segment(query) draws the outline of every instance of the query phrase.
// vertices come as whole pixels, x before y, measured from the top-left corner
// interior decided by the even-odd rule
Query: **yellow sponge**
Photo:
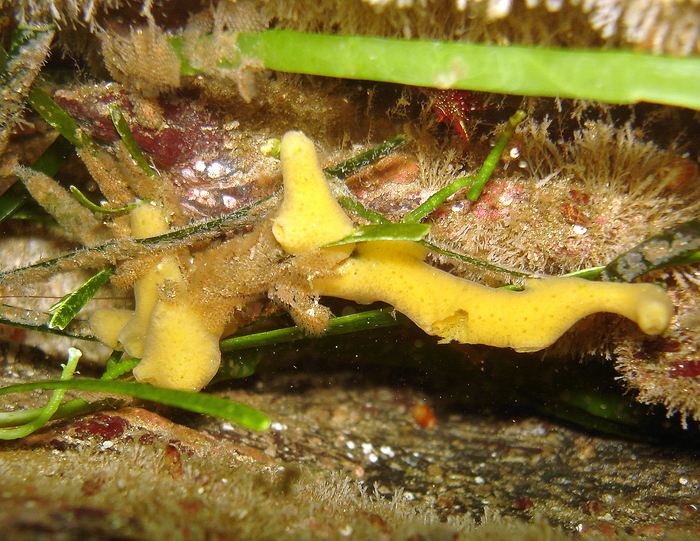
[[[513,348],[520,351],[535,351],[550,345],[578,320],[592,313],[603,311],[616,313],[632,319],[648,334],[659,334],[666,329],[673,314],[673,306],[663,289],[649,284],[601,283],[572,278],[551,278],[527,281],[524,292],[490,288],[446,273],[423,262],[427,250],[414,242],[377,241],[321,248],[326,244],[339,240],[353,232],[353,224],[334,198],[320,166],[312,142],[300,132],[290,132],[282,139],[281,150],[284,180],[284,199],[273,221],[273,235],[290,256],[320,250],[329,255],[330,273],[308,277],[314,294],[335,296],[363,303],[385,301],[405,314],[428,333],[460,342]],[[93,332],[107,344],[124,347],[128,354],[143,358],[133,372],[137,380],[168,388],[197,391],[209,383],[218,369],[221,357],[218,344],[224,328],[211,329],[205,316],[192,307],[183,277],[174,257],[164,256],[135,283],[136,310],[133,315],[121,310],[104,310],[95,314],[91,321]],[[168,229],[161,209],[145,204],[131,213],[134,236],[152,236]],[[175,286],[167,298],[159,291],[167,284]]]
[[[123,348],[128,355],[142,359],[133,372],[137,381],[177,390],[198,391],[209,383],[218,370],[221,358],[219,342],[223,329],[210,329],[204,316],[190,306],[183,278],[175,257],[165,254],[134,283],[135,311],[104,309],[96,311],[90,319],[91,330],[102,342],[116,348]],[[164,233],[168,228],[163,212],[158,206],[148,204],[138,207],[131,212],[132,233],[137,239]],[[174,291],[174,298],[162,298],[158,291],[168,284]]]
[[[185,302],[175,302],[159,299],[151,314],[141,362],[132,370],[138,382],[151,383],[160,387],[197,392],[210,382],[219,368],[221,357],[219,342],[223,329],[211,331],[205,323],[205,318]]]
[[[339,258],[336,271],[323,278],[309,277],[314,293],[343,298],[362,303],[387,302],[406,315],[428,333],[459,342],[513,348],[520,351],[534,351],[549,346],[579,319],[596,312],[613,312],[632,319],[648,334],[659,334],[666,329],[673,314],[673,307],[666,293],[659,287],[648,284],[626,284],[594,282],[572,278],[551,278],[528,281],[523,292],[491,288],[450,275],[423,262],[426,250],[415,242],[375,241],[327,248],[322,250],[345,249],[344,257],[357,247],[353,256]],[[293,255],[316,249],[348,235],[353,227],[350,221],[333,197],[318,162],[312,143],[300,132],[291,132],[284,136],[281,149],[285,186],[284,201],[273,226],[273,233],[286,252]]]
[[[514,348],[519,351],[536,351],[551,344],[580,319],[595,312],[612,312],[633,319],[646,334],[659,334],[665,330],[673,314],[673,307],[667,295],[660,287],[649,284],[603,283],[574,278],[552,278],[528,280],[524,292],[490,288],[452,275],[424,263],[413,248],[405,243],[383,241],[358,244],[357,254],[341,265],[337,277],[313,280],[314,290],[319,294],[339,297],[363,303],[382,301],[389,303],[430,334],[458,342]]]
[[[273,235],[287,253],[294,255],[315,249],[322,245],[338,240],[350,234],[354,228],[352,222],[334,198],[317,158],[313,144],[302,132],[288,132],[282,139],[280,150],[284,182],[284,198],[273,225]],[[328,250],[345,257],[352,251],[354,245],[341,245]]]

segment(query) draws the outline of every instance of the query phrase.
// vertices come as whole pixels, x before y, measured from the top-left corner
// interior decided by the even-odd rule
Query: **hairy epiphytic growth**
[[[275,2],[250,0],[243,2],[219,2],[207,14],[216,30],[257,31],[266,28],[274,20],[280,27],[313,32],[335,31],[340,33],[432,39],[461,39],[476,41],[504,42],[561,46],[594,46],[603,44],[632,47],[657,53],[690,54],[697,52],[699,18],[696,4],[691,0],[667,0],[660,2],[649,0],[594,0],[583,2],[576,0],[490,0],[486,1],[460,0],[399,1],[395,0],[357,0],[319,4],[311,1]],[[60,3],[48,3],[41,0],[30,0],[19,4],[19,16],[23,22],[38,20],[57,22],[61,28],[79,22],[96,29],[114,11],[129,4],[124,0],[97,1],[73,0]],[[153,17],[158,23],[185,24],[189,15],[179,4],[164,4],[154,11],[152,2],[144,2],[137,14]]]
[[[194,536],[225,531],[253,539],[280,536],[374,538],[506,536],[570,537],[535,524],[519,535],[490,519],[484,530],[453,530],[453,514],[480,507],[488,491],[501,492],[504,477],[465,467],[433,463],[430,451],[417,458],[403,436],[411,432],[442,457],[475,455],[462,452],[495,426],[512,436],[501,440],[511,451],[531,453],[508,419],[475,417],[481,435],[454,430],[467,416],[442,420],[448,393],[434,394],[434,416],[403,411],[407,389],[425,380],[403,379],[396,395],[371,384],[358,402],[350,399],[358,375],[376,383],[376,374],[409,375],[417,368],[469,408],[479,387],[488,398],[519,393],[516,409],[529,402],[562,417],[579,405],[592,415],[573,421],[621,434],[649,435],[649,409],[631,400],[660,404],[690,425],[700,416],[698,245],[698,115],[680,106],[612,106],[567,100],[485,94],[486,109],[471,112],[458,93],[447,125],[440,125],[429,100],[405,78],[390,84],[344,78],[370,75],[357,36],[386,38],[376,52],[380,61],[407,37],[436,42],[438,51],[475,42],[474,68],[499,92],[513,92],[518,74],[513,65],[484,62],[485,55],[537,44],[526,52],[540,69],[555,48],[588,48],[570,67],[592,61],[572,96],[586,99],[594,86],[613,88],[625,77],[607,59],[649,60],[630,51],[672,52],[685,77],[662,88],[653,75],[621,86],[623,102],[645,98],[688,106],[697,51],[694,1],[343,1],[335,12],[316,2],[79,2],[11,2],[12,10],[39,6],[56,28],[49,68],[33,78],[49,47],[36,42],[24,79],[32,108],[16,115],[18,100],[0,105],[13,123],[1,164],[8,185],[20,172],[34,195],[15,187],[0,197],[3,295],[28,295],[20,300],[4,298],[0,310],[2,337],[23,342],[29,329],[47,330],[70,342],[49,348],[47,333],[34,341],[53,354],[49,362],[65,362],[67,345],[80,345],[84,363],[69,381],[77,353],[72,351],[63,381],[40,381],[11,345],[1,344],[4,384],[28,383],[0,390],[0,427],[15,427],[1,436],[22,437],[48,420],[129,404],[127,396],[221,417],[177,415],[178,423],[197,423],[196,434],[140,408],[61,422],[23,441],[3,445],[3,523],[50,532],[83,519],[111,535]],[[321,465],[337,464],[322,434],[338,433],[330,447],[350,471],[365,478],[388,464],[420,506],[404,507],[402,494],[359,505],[347,484],[309,485],[290,468],[268,468],[270,460],[308,457],[313,447],[323,446]],[[582,468],[612,444],[616,461],[621,448],[613,439],[590,448],[588,438],[545,422],[523,425],[533,438],[533,472],[569,469],[555,441],[571,443],[570,458]],[[289,130],[307,133],[305,165],[314,152],[325,175],[312,166],[336,220],[326,220],[324,204],[303,191],[297,217],[289,191],[282,175],[277,149]],[[633,445],[638,465],[626,478],[666,487],[668,516],[654,512],[653,527],[692,522],[692,509],[671,509],[693,483],[684,470],[693,459],[659,463],[656,476]],[[293,54],[272,72],[261,46],[290,47],[328,37],[349,49],[348,57],[333,56],[336,80],[297,74],[318,63],[311,55]],[[575,528],[602,520],[596,500],[580,509],[564,484],[551,495],[571,503],[559,514],[520,493],[505,501],[506,514],[531,505]],[[352,388],[329,387],[327,408],[297,411],[285,380],[337,378],[352,366]],[[385,81],[394,63],[444,86],[461,70],[433,73],[437,63],[416,61],[419,42],[371,76]],[[186,393],[129,380],[197,389],[211,377],[221,356],[214,382],[259,372],[261,379]],[[528,69],[521,79],[554,96],[565,77],[552,64],[553,81]],[[597,401],[591,396],[615,378],[614,365],[631,392]],[[479,345],[439,344],[398,311],[441,338],[534,350],[526,354]],[[422,500],[444,514],[447,524],[414,525]],[[103,367],[88,346],[96,333],[116,348]],[[350,447],[362,426],[373,426],[374,454]],[[223,62],[244,35],[255,52],[236,65]],[[477,454],[503,472],[503,455],[488,441]],[[175,517],[166,530],[142,516],[150,508]],[[363,309],[322,294],[392,303]],[[265,466],[233,468],[230,458],[244,453]],[[426,493],[412,484],[416,471],[435,484]],[[622,475],[612,468],[596,473],[597,485]],[[273,419],[248,406],[220,398],[233,395],[274,415]],[[649,531],[625,510],[631,534]],[[59,374],[39,352],[41,374]],[[297,160],[284,139],[285,168]],[[566,330],[574,320],[600,309],[629,315],[590,314]],[[518,108],[529,118],[506,126]],[[621,502],[632,492],[614,482]],[[328,366],[303,362],[308,352]],[[331,430],[317,428],[329,411]],[[46,216],[36,200],[52,210],[58,221]],[[650,490],[637,508],[661,492]],[[42,87],[59,105],[41,99]],[[522,492],[516,477],[505,483]],[[632,418],[619,404],[636,407]],[[470,136],[466,149],[459,128]]]
[[[108,263],[117,265],[113,281],[123,287],[134,285],[137,312],[109,309],[96,312],[91,320],[94,333],[111,346],[124,347],[129,355],[145,359],[134,373],[142,380],[177,388],[200,389],[214,376],[219,363],[219,338],[269,312],[274,303],[288,310],[300,326],[314,336],[325,331],[331,313],[317,301],[320,294],[336,295],[364,302],[382,299],[400,308],[426,330],[448,339],[535,350],[549,345],[579,317],[601,310],[618,311],[638,321],[646,332],[656,334],[664,329],[670,314],[657,286],[629,286],[663,310],[622,308],[623,302],[592,304],[541,339],[499,338],[484,324],[475,324],[466,305],[426,316],[430,302],[419,296],[397,296],[381,286],[385,276],[435,274],[422,260],[425,248],[403,249],[404,232],[384,237],[362,232],[357,250],[350,242],[332,248],[314,249],[352,233],[353,224],[335,202],[338,220],[329,220],[318,187],[284,194],[279,216],[271,211],[279,195],[242,213],[190,227],[185,225],[207,207],[186,208],[204,195],[196,180],[208,178],[207,198],[241,206],[221,180],[237,178],[231,159],[214,142],[239,140],[238,130],[218,127],[199,147],[209,153],[192,155],[192,150],[176,148],[183,154],[174,158],[158,142],[158,136],[173,133],[169,148],[192,137],[189,117],[179,125],[171,115],[167,132],[153,130],[150,123],[134,116],[132,138],[109,134],[107,127],[125,118],[114,112],[136,110],[134,98],[110,86],[101,95],[111,100],[111,119],[98,111],[84,111],[96,130],[114,139],[114,146],[80,151],[99,185],[115,199],[104,208],[133,201],[137,193],[155,203],[105,216],[102,221],[117,241],[103,242],[54,265],[55,269],[75,267],[78,260],[98,268]],[[502,277],[498,266],[543,274],[561,274],[612,260],[615,254],[644,238],[645,233],[674,223],[671,209],[691,213],[694,207],[682,204],[696,189],[692,182],[664,187],[661,176],[670,157],[646,141],[637,142],[630,128],[609,131],[594,123],[582,127],[562,150],[548,146],[544,127],[529,121],[517,133],[515,145],[507,143],[521,117],[517,117],[492,155],[517,153],[526,164],[513,165],[486,185],[498,161],[489,157],[486,172],[466,176],[461,168],[440,169],[440,180],[430,176],[435,160],[424,155],[423,174],[409,178],[407,186],[425,195],[443,185],[473,187],[472,177],[485,185],[482,195],[440,190],[441,200],[421,195],[426,203],[406,213],[416,202],[393,202],[407,223],[428,218],[432,225],[431,238],[445,254],[466,249]],[[621,185],[632,176],[636,181],[625,186],[630,217],[637,213],[634,200],[644,205],[651,194],[677,190],[679,199],[664,197],[670,211],[660,211],[665,221],[647,223],[638,236],[608,248],[594,237],[598,226],[609,232],[618,227],[603,220],[593,203],[605,204],[607,192],[619,199]],[[304,177],[326,186],[317,166],[299,150],[291,152],[289,142],[282,150],[285,178]],[[569,229],[602,252],[584,250],[576,261],[552,233],[560,229],[571,240]],[[257,173],[262,180],[247,193],[272,194],[279,184],[265,179],[278,165],[247,142],[259,163],[269,163],[270,173]],[[360,202],[367,199],[361,184],[342,174],[356,194],[340,191],[339,200]],[[610,337],[591,335],[582,350],[610,349]],[[133,145],[144,146],[160,171],[157,175],[135,155]],[[382,215],[362,205],[354,208],[362,220],[388,222]],[[482,281],[484,277],[450,257],[440,260]],[[378,256],[395,253],[407,266],[398,271]],[[613,167],[604,171],[595,156],[605,148]],[[68,107],[75,108],[75,95],[98,91],[87,89],[59,98]],[[152,100],[151,108],[167,110],[180,101]],[[203,117],[224,127],[227,113],[223,111]],[[473,291],[450,295],[455,298],[488,295],[480,285]],[[328,232],[317,239],[308,224],[322,224]],[[68,218],[81,231],[88,231],[90,220]],[[361,275],[356,286],[342,276],[355,269]],[[493,292],[510,295],[536,306],[526,293]],[[516,242],[510,230],[516,216],[521,225]],[[584,210],[575,215],[566,204],[569,199]],[[547,219],[553,225],[541,231],[534,224]],[[531,323],[524,322],[519,333],[531,335]],[[403,192],[389,190],[384,205]],[[52,273],[46,265],[25,272]],[[367,283],[377,284],[373,292],[357,289]],[[371,247],[389,243],[373,257]],[[647,323],[644,314],[653,312],[656,323]],[[550,328],[534,315],[541,330]],[[327,190],[324,201],[336,200]],[[540,175],[528,182],[527,172]],[[625,223],[624,213],[613,216]],[[402,281],[396,291],[407,289]],[[123,220],[129,211],[131,224]],[[207,212],[221,208],[213,204]],[[557,306],[554,313],[567,312]]]
[[[158,254],[146,254],[134,276],[135,312],[104,308],[92,314],[91,329],[101,341],[143,361],[133,370],[137,380],[163,387],[198,391],[213,379],[220,365],[219,341],[225,331],[232,332],[251,315],[250,306],[270,297],[285,306],[301,326],[314,335],[325,331],[330,313],[316,302],[321,293],[366,303],[381,299],[398,308],[429,333],[460,342],[492,345],[530,351],[549,346],[578,319],[598,311],[613,311],[635,320],[646,334],[660,334],[669,324],[672,305],[657,286],[596,284],[573,278],[527,283],[525,293],[493,290],[459,279],[424,264],[425,248],[399,240],[387,240],[376,233],[353,234],[353,224],[333,197],[310,141],[300,133],[290,132],[282,140],[281,155],[285,183],[282,204],[270,217],[262,216],[252,232],[196,250],[193,246],[177,245]],[[168,234],[168,216],[172,213],[165,202],[154,193],[154,201],[129,210],[131,243]],[[117,260],[117,275],[126,280]],[[337,242],[350,235],[351,242]],[[285,261],[284,253],[295,257]]]
[[[478,170],[510,110],[504,106],[521,100],[494,100],[507,110],[490,112],[469,128],[472,145],[467,154],[422,125],[421,99],[400,89],[314,80],[261,70],[272,65],[281,70],[315,73],[313,57],[288,53],[318,40],[349,49],[347,62],[335,62],[338,77],[373,76],[361,60],[364,47],[375,47],[380,60],[392,47],[405,52],[392,59],[402,84],[413,71],[439,86],[465,84],[454,69],[435,74],[409,62],[427,44],[397,40],[364,41],[350,36],[316,36],[297,32],[311,29],[293,6],[275,15],[276,28],[265,32],[274,4],[252,18],[256,3],[238,3],[235,14],[222,4],[187,21],[171,13],[144,13],[140,23],[107,35],[91,23],[111,17],[110,7],[95,2],[84,33],[96,32],[109,73],[123,84],[70,85],[53,93],[57,102],[80,121],[65,133],[106,200],[86,210],[48,174],[16,167],[29,189],[87,249],[20,272],[3,273],[3,282],[27,281],[73,267],[114,268],[113,284],[138,290],[136,312],[105,312],[103,338],[149,360],[158,357],[143,342],[148,331],[133,332],[147,322],[169,351],[191,356],[185,345],[166,344],[173,328],[198,328],[210,367],[191,386],[199,389],[211,376],[217,361],[218,337],[283,306],[310,335],[323,332],[331,315],[317,299],[321,293],[341,290],[342,268],[329,257],[330,249],[284,248],[279,229],[293,231],[297,224],[271,223],[280,180],[276,159],[260,150],[289,129],[302,129],[318,143],[323,161],[343,160],[367,148],[369,142],[404,132],[413,137],[413,147],[388,156],[343,183],[331,182],[333,197],[350,208],[356,224],[425,220],[431,233],[420,242],[433,247],[428,262],[493,287],[532,276],[598,272],[586,268],[603,266],[649,237],[697,216],[696,150],[679,129],[678,140],[655,141],[640,129],[645,123],[619,109],[528,99],[521,104],[534,114],[514,132],[514,139],[497,152],[484,179]],[[526,84],[544,82],[541,93],[602,98],[588,92],[599,87],[623,92],[602,99],[630,102],[643,98],[687,105],[690,93],[675,93],[693,85],[622,85],[614,63],[623,60],[657,67],[667,60],[615,50],[564,56],[554,49],[498,49],[512,61],[504,67],[481,61],[485,81],[504,93],[512,89],[515,52],[559,74],[556,84],[542,77],[523,77]],[[365,4],[335,29],[340,32],[392,38],[404,32],[425,40],[433,37],[426,23],[430,6],[401,7],[388,2],[370,25],[375,8]],[[448,4],[451,20],[463,29],[442,28],[438,51],[462,51],[466,41],[476,41],[478,54],[492,54],[482,31],[519,6],[500,2],[503,13],[495,13],[495,4]],[[424,249],[401,251],[399,242],[414,242],[426,233],[399,229],[390,234],[358,229],[361,245],[351,259],[363,272],[377,259],[369,256],[373,242],[386,242],[388,253],[398,250],[412,269],[432,269],[420,261]],[[536,16],[547,9],[580,22],[587,16],[566,3],[525,9],[527,19],[504,17],[498,40],[525,45],[536,43],[545,22]],[[578,339],[557,341],[555,349],[568,352],[615,351],[625,336],[648,344],[636,330],[618,325],[597,334],[586,320],[574,330]],[[592,80],[566,93],[559,84],[565,80],[546,56],[578,67],[593,62],[606,85]],[[553,34],[543,42],[550,45],[599,45],[598,35],[611,39],[615,31],[592,25],[579,33]],[[448,339],[468,336],[446,330],[464,324],[464,306],[444,318],[433,316],[420,325]],[[161,226],[136,236],[135,220],[149,208]],[[669,271],[647,271],[679,300],[682,296]],[[681,110],[656,107],[654,123]],[[548,337],[535,344],[502,343],[529,350],[552,342]],[[347,296],[365,301],[381,295],[345,291]],[[137,61],[146,49],[160,60],[155,64]],[[95,200],[89,181],[76,192]],[[128,206],[137,199],[154,202],[134,211]],[[134,62],[124,66],[115,59],[128,51]],[[694,66],[692,57],[670,61],[686,68]],[[331,250],[347,257],[352,241]],[[391,116],[398,95],[404,117]],[[680,408],[671,398],[670,408],[694,414],[694,407]],[[694,377],[685,359],[683,363],[682,377]],[[617,35],[622,49],[635,42]],[[646,398],[674,395],[649,391]],[[632,383],[644,391],[645,378]],[[691,262],[686,249],[678,260]],[[83,134],[89,133],[96,143],[86,143]],[[59,41],[72,36],[59,29]],[[29,99],[41,107],[39,93]],[[67,11],[51,17],[75,17]],[[42,113],[52,123],[50,107]],[[582,42],[566,42],[573,35]]]

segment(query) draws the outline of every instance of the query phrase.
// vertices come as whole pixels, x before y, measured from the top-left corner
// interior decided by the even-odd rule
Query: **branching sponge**
[[[353,223],[334,198],[320,165],[312,142],[300,132],[288,132],[280,143],[284,183],[284,198],[277,212],[267,218],[240,243],[234,239],[212,247],[205,257],[191,257],[188,269],[181,269],[176,252],[160,255],[134,283],[136,312],[112,309],[97,311],[91,319],[92,330],[104,343],[125,349],[129,355],[143,358],[133,372],[138,381],[180,390],[198,391],[210,382],[220,365],[219,341],[226,328],[236,321],[236,314],[266,294],[287,306],[309,333],[322,331],[327,323],[327,310],[318,310],[317,301],[319,295],[334,296],[363,303],[382,301],[389,303],[428,333],[449,341],[514,348],[519,351],[537,351],[553,343],[579,319],[596,312],[613,312],[634,320],[646,334],[660,334],[668,327],[674,309],[665,291],[654,285],[592,282],[574,278],[552,278],[528,280],[523,291],[495,289],[451,275],[423,262],[427,250],[415,241],[375,240],[326,246],[353,233]],[[164,233],[168,228],[163,209],[150,203],[130,211],[133,237],[147,237]],[[225,285],[245,281],[245,291]],[[213,273],[218,281],[204,280]],[[293,258],[280,258],[284,251]]]
[[[553,343],[579,319],[596,312],[617,313],[635,321],[646,334],[661,334],[668,326],[674,310],[671,301],[661,288],[650,284],[626,284],[594,282],[573,278],[552,278],[529,280],[523,292],[490,288],[449,274],[424,263],[425,249],[414,242],[371,241],[358,244],[354,252],[338,266],[335,273],[310,280],[315,293],[366,303],[381,301],[387,302],[406,315],[425,331],[449,341],[514,348],[519,351],[537,351]],[[346,222],[338,218],[338,205],[327,188],[315,189],[313,198],[305,199],[306,207],[294,216],[294,234],[290,227],[284,227],[284,237],[278,235],[290,215],[281,212],[273,228],[278,240],[289,253],[299,254],[298,248],[330,250],[321,246],[347,236]],[[281,151],[285,176],[285,189],[283,209],[302,198],[309,190],[310,168],[318,169],[313,178],[323,178],[315,157],[312,143],[300,133],[290,133],[283,139]],[[319,216],[329,216],[324,228],[318,227]],[[332,235],[334,223],[342,223]],[[293,175],[293,171],[305,171],[304,175]]]

